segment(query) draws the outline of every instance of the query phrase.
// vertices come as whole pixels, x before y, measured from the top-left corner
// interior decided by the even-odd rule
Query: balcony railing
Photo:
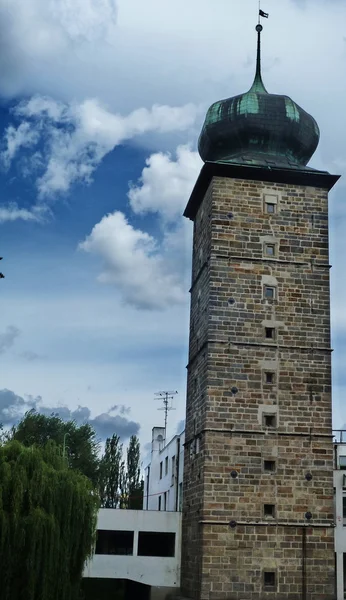
[[[333,430],[333,439],[334,443],[342,443],[346,444],[346,430]]]

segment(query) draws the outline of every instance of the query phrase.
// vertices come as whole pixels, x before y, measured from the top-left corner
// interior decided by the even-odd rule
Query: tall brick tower
[[[182,595],[195,600],[330,600],[334,597],[333,464],[331,383],[330,308],[328,244],[328,193],[339,177],[306,167],[319,142],[319,129],[314,119],[288,97],[268,94],[262,82],[260,58],[262,25],[258,25],[257,70],[250,92],[213,104],[208,112],[198,144],[204,164],[184,214],[194,222],[190,335],[187,396],[183,518]]]

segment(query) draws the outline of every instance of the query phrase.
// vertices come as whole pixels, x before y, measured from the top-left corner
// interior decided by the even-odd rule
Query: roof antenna
[[[164,410],[165,421],[164,428],[164,445],[166,444],[167,426],[168,412],[172,410],[176,410],[169,404],[170,399],[172,402],[174,395],[178,394],[178,392],[176,391],[161,391],[154,394],[156,395],[154,396],[158,396],[157,400],[163,399],[163,407],[162,407],[157,410]]]

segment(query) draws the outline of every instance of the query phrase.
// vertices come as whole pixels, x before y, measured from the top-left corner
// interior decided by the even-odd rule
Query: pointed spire
[[[258,33],[257,51],[256,72],[254,81],[249,91],[251,93],[268,93],[264,85],[262,80],[261,69],[261,34],[263,27],[260,23],[256,27],[257,35]]]

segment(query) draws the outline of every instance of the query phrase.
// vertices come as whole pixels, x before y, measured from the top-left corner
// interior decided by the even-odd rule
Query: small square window
[[[275,256],[276,252],[276,249],[274,244],[266,244],[264,250],[265,248],[265,255],[270,257]]]
[[[276,212],[276,204],[268,202],[265,202],[265,212],[268,214],[275,214]]]
[[[270,327],[266,327],[265,330],[265,335],[266,339],[268,339],[275,340],[276,334],[275,328]]]
[[[274,518],[275,516],[275,505],[273,504],[264,504],[264,516]]]
[[[276,415],[274,414],[266,414],[264,415],[263,416],[263,425],[266,427],[271,428],[275,428],[276,426]]]
[[[263,467],[265,472],[275,472],[276,468],[276,464],[274,460],[264,460]]]
[[[276,584],[276,573],[274,572],[264,572],[264,576],[263,581],[265,587],[269,588],[275,588]]]
[[[264,383],[269,385],[273,385],[275,382],[275,373],[273,372],[265,372],[264,375]]]
[[[273,286],[264,286],[264,296],[265,298],[270,300],[274,300],[276,296],[276,288]]]

